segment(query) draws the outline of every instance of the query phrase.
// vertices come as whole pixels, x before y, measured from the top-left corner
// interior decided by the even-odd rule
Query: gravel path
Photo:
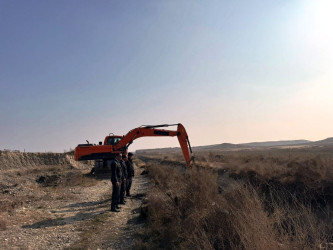
[[[143,198],[149,187],[149,178],[145,175],[138,175],[133,179],[132,192],[133,196],[127,199],[127,203],[121,207],[121,213],[114,213],[110,212],[111,184],[109,180],[100,180],[94,186],[88,187],[76,187],[70,188],[71,198],[57,199],[44,202],[42,207],[38,202],[18,209],[7,215],[7,226],[6,230],[0,232],[0,241],[1,249],[69,249],[77,248],[100,249],[127,249],[134,246],[136,234],[144,225],[140,219],[140,209]],[[136,168],[136,173],[140,174],[142,170]]]

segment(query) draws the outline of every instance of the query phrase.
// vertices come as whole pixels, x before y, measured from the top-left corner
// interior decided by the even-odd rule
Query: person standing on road
[[[128,153],[128,160],[125,162],[127,167],[127,178],[126,195],[127,197],[131,197],[130,191],[132,183],[132,179],[134,176],[134,167],[132,159],[133,159],[133,153]]]
[[[112,212],[119,212],[118,202],[119,200],[120,190],[122,179],[122,168],[120,162],[120,161],[122,158],[122,157],[121,153],[117,153],[116,156],[116,158],[112,161],[111,166],[111,180],[113,189],[112,190],[111,209]]]
[[[127,167],[125,162],[127,161],[127,157],[124,153],[122,156],[122,160],[120,162],[121,164],[123,177],[121,185],[120,190],[119,204],[125,205],[125,199],[126,183],[128,175],[127,171]]]

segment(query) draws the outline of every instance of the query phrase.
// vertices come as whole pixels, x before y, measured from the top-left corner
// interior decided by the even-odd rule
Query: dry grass
[[[198,154],[199,168],[186,171],[181,167],[176,167],[176,162],[182,159],[177,155],[159,156],[159,161],[164,163],[159,165],[155,161],[144,158],[147,162],[154,162],[146,168],[155,184],[148,197],[149,202],[148,211],[148,225],[142,239],[138,244],[138,248],[147,249],[163,248],[172,249],[277,249],[314,249],[333,241],[333,179],[332,170],[333,156],[326,152],[311,152],[271,150],[266,152],[211,152]]]

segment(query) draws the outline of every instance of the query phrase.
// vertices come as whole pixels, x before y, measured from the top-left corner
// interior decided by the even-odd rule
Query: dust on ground
[[[128,249],[135,245],[137,234],[144,225],[143,221],[140,216],[140,209],[146,193],[150,185],[147,175],[139,175],[144,170],[136,166],[136,175],[133,180],[132,189],[132,197],[127,198],[127,203],[121,207],[121,212],[117,213],[110,212],[111,183],[109,179],[98,179],[89,177],[90,166],[74,167],[66,164],[55,166],[39,166],[20,169],[0,169],[1,174],[0,183],[0,243],[3,249],[117,249]]]

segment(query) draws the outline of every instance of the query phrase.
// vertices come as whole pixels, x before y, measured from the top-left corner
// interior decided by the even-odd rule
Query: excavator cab
[[[110,154],[106,157],[105,158],[106,154],[103,155],[105,156],[101,156],[99,157],[103,159],[95,159],[94,167],[92,168],[90,173],[96,175],[101,174],[106,176],[110,175],[111,171],[111,167],[112,157],[113,154]],[[105,137],[104,142],[104,144],[102,144],[102,142],[99,143],[99,145],[107,145],[113,146],[117,144],[121,139],[123,137],[114,135],[109,134],[111,135]]]
[[[106,137],[104,141],[104,145],[115,145],[123,138],[120,136],[110,135]]]

